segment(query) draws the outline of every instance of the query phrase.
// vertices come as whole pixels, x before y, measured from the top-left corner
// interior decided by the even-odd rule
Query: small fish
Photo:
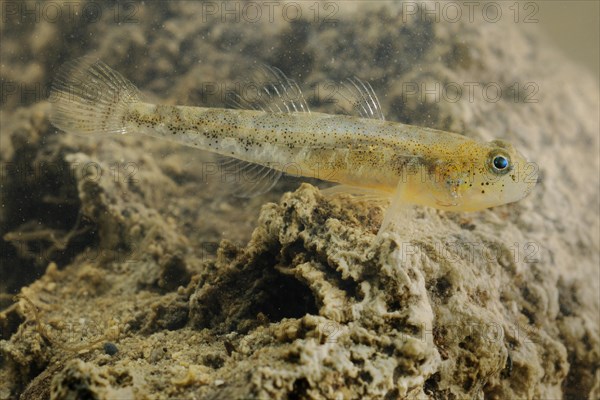
[[[51,122],[58,128],[70,133],[83,134],[127,133],[153,136],[230,157],[229,165],[235,166],[247,178],[237,186],[241,194],[249,196],[264,192],[272,187],[283,173],[307,177],[314,177],[342,184],[342,190],[359,193],[377,193],[392,200],[391,210],[405,204],[423,205],[450,211],[474,211],[517,201],[529,194],[537,183],[537,168],[507,141],[480,142],[458,134],[388,121],[383,116],[380,104],[371,86],[357,78],[347,79],[339,96],[352,106],[354,116],[311,112],[297,84],[276,68],[262,67],[264,75],[271,79],[256,91],[260,95],[251,100],[238,96],[232,99],[238,109],[212,108],[152,104],[141,101],[139,92],[132,83],[101,61],[84,58],[68,63],[60,70],[52,88]],[[390,219],[387,214],[383,224],[388,225]]]

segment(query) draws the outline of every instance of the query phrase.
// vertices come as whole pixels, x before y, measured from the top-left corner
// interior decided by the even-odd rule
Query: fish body
[[[537,170],[510,143],[500,140],[481,142],[458,134],[383,120],[379,104],[370,86],[358,80],[353,81],[354,103],[359,115],[344,115],[310,112],[299,91],[294,99],[285,99],[284,95],[297,87],[279,71],[275,72],[278,82],[267,93],[277,101],[274,105],[264,101],[256,107],[250,104],[248,109],[204,108],[143,103],[134,85],[100,61],[79,60],[66,66],[60,73],[53,87],[51,120],[59,129],[74,133],[121,133],[149,135],[220,154],[260,168],[244,168],[273,183],[280,173],[317,178],[393,196],[401,203],[423,205],[451,211],[475,211],[520,200],[532,190],[537,181]],[[263,168],[276,173],[263,172]]]

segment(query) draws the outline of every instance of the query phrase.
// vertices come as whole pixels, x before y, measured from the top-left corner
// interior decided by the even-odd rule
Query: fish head
[[[518,201],[527,196],[534,188],[538,180],[538,169],[536,164],[530,162],[511,144],[502,140],[495,140],[488,143],[466,143],[450,156],[432,163],[430,169],[430,192],[433,198],[432,205],[436,208],[452,211],[476,211]]]

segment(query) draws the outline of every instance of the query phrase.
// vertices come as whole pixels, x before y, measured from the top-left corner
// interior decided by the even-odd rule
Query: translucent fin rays
[[[285,75],[282,71],[277,68],[262,64],[255,68],[255,79],[244,86],[243,93],[230,93],[227,99],[230,106],[240,109],[245,109],[260,110],[272,113],[281,113],[304,112],[310,113],[310,110],[301,90],[296,82]]]
[[[255,163],[248,162],[233,158],[221,156],[218,157],[221,171],[221,177],[222,183],[228,186],[232,195],[236,197],[247,198],[251,198],[268,192],[277,182],[283,174],[281,171],[271,167]]]
[[[351,111],[346,112],[349,114],[359,116],[363,118],[385,120],[381,106],[376,94],[372,87],[369,83],[362,80],[357,77],[351,77],[341,82],[341,87],[337,94],[340,97],[346,101],[351,106]]]
[[[293,80],[289,78],[278,68],[261,64],[254,68],[252,78],[247,81],[240,93],[231,92],[227,94],[227,104],[232,108],[262,111],[269,113],[310,113],[310,108],[298,84]],[[270,190],[282,176],[282,172],[272,166],[262,165],[222,156],[220,160],[221,171],[229,171],[231,180],[224,183],[231,187],[232,194],[238,197],[253,197],[264,193]],[[338,84],[332,100],[337,103],[338,109],[341,113],[370,119],[385,120],[380,103],[375,92],[370,84],[356,77],[351,77]]]
[[[89,57],[84,57],[67,63],[61,67],[52,85],[52,91],[49,99],[52,105],[50,115],[51,122],[57,127],[69,133],[82,134],[126,133],[126,129],[122,122],[121,118],[131,104],[139,101],[139,91],[131,82],[99,60]]]

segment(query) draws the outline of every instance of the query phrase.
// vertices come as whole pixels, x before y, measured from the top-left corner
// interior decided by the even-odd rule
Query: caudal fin
[[[68,63],[61,67],[53,84],[50,97],[51,105],[50,121],[58,128],[69,133],[84,134],[107,133],[128,133],[122,118],[131,104],[139,101],[139,91],[131,82],[99,60],[87,58],[81,58]]]

